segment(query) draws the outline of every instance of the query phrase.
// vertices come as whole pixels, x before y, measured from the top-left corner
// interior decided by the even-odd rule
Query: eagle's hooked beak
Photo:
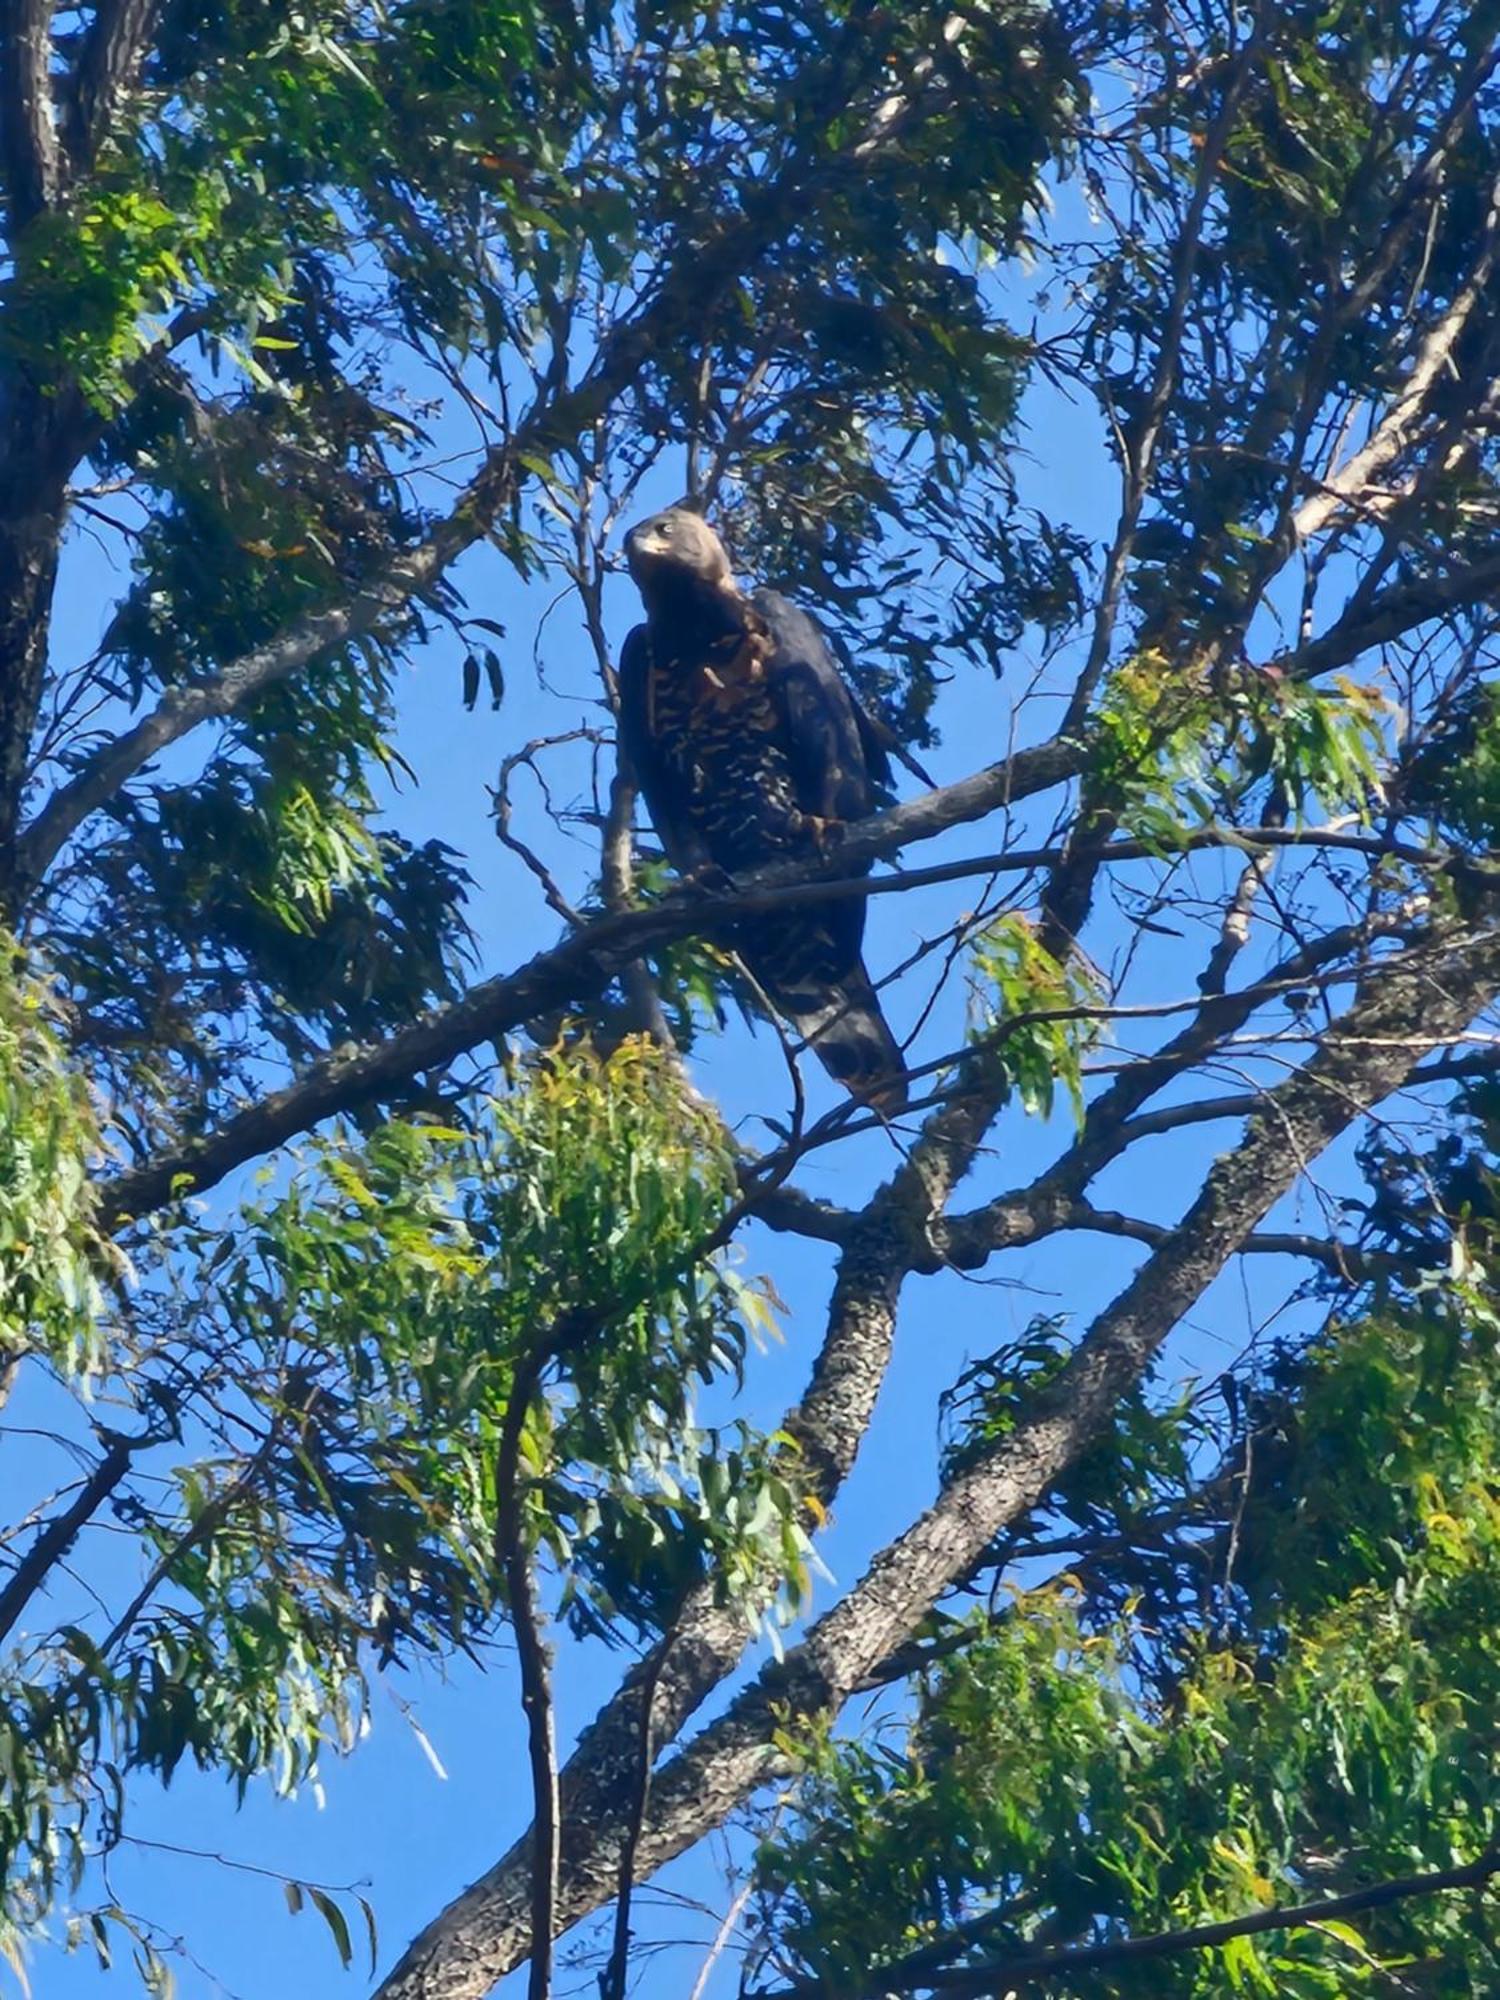
[[[624,548],[628,570],[638,583],[655,561],[670,554],[664,536],[649,523],[642,523],[631,529],[624,538]]]

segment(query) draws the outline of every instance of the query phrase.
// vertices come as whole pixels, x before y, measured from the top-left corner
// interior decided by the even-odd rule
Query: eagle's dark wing
[[[850,820],[866,816],[880,804],[879,790],[890,783],[890,763],[871,723],[842,676],[832,650],[813,619],[776,592],[763,589],[754,592],[750,601],[772,637],[771,680],[787,726],[787,746],[802,809],[827,819]]]
[[[673,865],[683,874],[705,867],[710,859],[708,848],[690,816],[690,804],[677,771],[664,755],[648,714],[651,649],[646,625],[639,625],[628,634],[620,655],[618,732],[631,771],[643,797],[653,825]]]
[[[862,897],[808,907],[765,925],[755,968],[776,1004],[791,1017],[831,1073],[892,1116],[907,1101],[904,1063],[860,956],[867,908]],[[835,656],[813,619],[775,592],[759,589],[750,600],[773,640],[768,681],[784,722],[784,741],[802,811],[832,820],[856,820],[876,810],[892,774],[883,743],[840,672]]]

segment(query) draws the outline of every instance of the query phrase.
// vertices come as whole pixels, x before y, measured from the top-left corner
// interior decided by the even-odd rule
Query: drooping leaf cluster
[[[1100,1002],[1100,983],[1086,963],[1059,964],[1024,917],[1017,914],[995,919],[971,943],[970,1038],[984,1060],[997,1066],[1027,1113],[1050,1116],[1057,1089],[1062,1088],[1076,1117],[1083,1113],[1082,1060],[1099,1027],[1091,1015]]]
[[[1265,817],[1266,808],[1300,823],[1349,811],[1364,820],[1383,798],[1391,722],[1390,703],[1377,689],[1344,678],[1316,688],[1271,673],[1247,673],[1226,686],[1201,676],[1178,676],[1158,652],[1125,663],[1110,679],[1096,714],[1093,774],[1096,798],[1112,807],[1125,831],[1165,853],[1205,828]]]
[[[93,1223],[94,1196],[91,1178],[103,1146],[96,1111],[84,1080],[67,1054],[67,1026],[50,985],[32,971],[19,948],[0,932],[0,1368],[10,1368],[26,1350],[46,1352],[72,1373],[85,1373],[96,1359],[95,1332],[102,1302],[99,1278],[110,1262]]]
[[[99,1434],[101,1498],[146,1551],[143,1584],[107,1634],[83,1618],[54,1624],[34,1595],[45,1579],[15,1570],[0,1594],[0,1618],[30,1628],[5,1666],[3,1870],[8,1924],[36,1928],[97,1847],[120,1837],[127,1776],[144,1769],[168,1780],[185,1757],[244,1786],[263,1776],[285,1793],[316,1781],[320,1761],[362,1734],[370,1668],[487,1649],[505,1623],[495,1552],[499,1442],[520,1370],[564,1315],[579,1332],[530,1383],[520,1497],[529,1536],[554,1571],[558,1603],[582,1632],[652,1631],[685,1583],[703,1577],[754,1626],[806,1570],[807,1540],[791,1447],[738,1425],[723,1433],[697,1423],[690,1385],[736,1375],[746,1338],[771,1327],[768,1297],[713,1253],[735,1194],[735,1162],[716,1117],[686,1091],[674,1061],[648,1044],[625,1043],[604,1063],[584,1050],[539,1060],[469,1131],[404,1121],[318,1145],[291,1180],[227,1231],[199,1228],[196,1265],[142,1253],[143,1285],[116,1325],[95,1336],[95,1391],[117,1407]]]

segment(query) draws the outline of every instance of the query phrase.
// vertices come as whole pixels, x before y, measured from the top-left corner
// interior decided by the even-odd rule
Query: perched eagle
[[[648,615],[627,637],[620,664],[621,735],[658,834],[679,872],[746,870],[774,860],[822,852],[837,824],[869,814],[890,771],[880,731],[843,682],[827,643],[810,617],[771,590],[745,595],[736,588],[723,544],[703,519],[685,508],[671,508],[639,524],[625,538],[627,560]],[[740,920],[732,931],[735,949],[775,1006],[789,1018],[836,1079],[890,1115],[906,1104],[905,1067],[861,959],[866,901],[850,897]]]

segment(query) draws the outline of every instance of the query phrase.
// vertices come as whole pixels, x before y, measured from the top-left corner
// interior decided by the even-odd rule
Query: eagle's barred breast
[[[889,775],[875,727],[857,706],[813,620],[771,591],[747,597],[736,588],[723,545],[701,517],[671,508],[630,530],[626,556],[646,604],[647,622],[630,633],[620,659],[621,741],[669,857],[682,873],[746,871],[773,860],[823,853],[837,823],[870,812],[876,801],[874,774]],[[739,919],[728,932],[730,941],[772,1005],[794,1022],[830,1073],[890,1115],[906,1102],[905,1066],[861,959],[864,900],[844,898]]]
[[[742,628],[721,634],[694,660],[663,656],[648,636],[647,698],[649,725],[666,763],[680,784],[688,813],[722,867],[754,867],[775,851],[802,852],[817,823],[799,807],[792,764],[780,739],[781,722],[765,673],[770,638],[761,622],[747,617]]]
[[[720,865],[729,870],[762,864],[776,853],[799,854],[823,824],[799,807],[791,763],[779,738],[781,723],[765,674],[770,639],[762,622],[749,614],[741,629],[724,633],[690,663],[671,655],[663,659],[648,636],[647,698],[649,722],[667,766],[679,782],[688,816]],[[735,926],[735,942],[771,985],[792,987],[835,981],[847,972],[854,958],[810,909],[801,922],[790,925],[772,918],[745,919]]]

